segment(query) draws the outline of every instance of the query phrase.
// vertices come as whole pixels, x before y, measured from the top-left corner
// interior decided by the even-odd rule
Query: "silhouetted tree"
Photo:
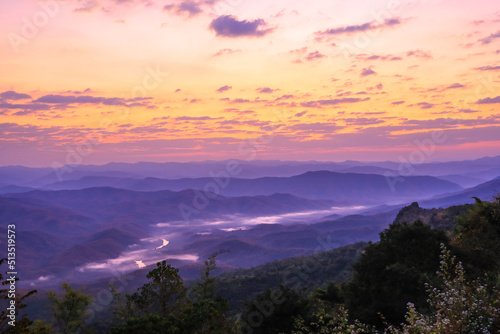
[[[255,299],[246,303],[244,309],[238,322],[238,333],[270,334],[279,333],[290,333],[294,327],[295,321],[300,318],[309,321],[311,310],[311,306],[310,301],[305,294],[296,291],[281,284],[278,289],[269,289],[264,292],[257,295]]]
[[[88,317],[87,308],[93,301],[93,299],[90,295],[84,294],[82,290],[75,290],[71,288],[70,284],[66,283],[62,283],[61,286],[63,290],[63,293],[59,295],[54,291],[50,291],[47,293],[49,299],[52,304],[51,310],[57,327],[63,334],[73,334],[80,330],[83,326],[83,321]]]
[[[232,327],[225,314],[229,309],[229,305],[227,301],[216,293],[216,283],[215,278],[211,276],[211,272],[216,269],[216,257],[225,251],[220,251],[213,254],[204,262],[205,266],[201,273],[201,279],[193,289],[191,299],[187,304],[183,314],[184,329],[186,333],[201,334],[215,334],[230,333]]]
[[[492,202],[482,201],[477,198],[474,206],[467,215],[458,218],[458,222],[454,230],[456,235],[452,244],[457,246],[460,258],[464,264],[469,277],[474,279],[487,273],[491,275],[491,279],[497,280],[497,284],[500,285],[500,202],[500,195]]]
[[[352,281],[346,284],[345,289],[346,304],[353,318],[378,326],[382,325],[381,313],[388,322],[398,324],[404,321],[406,306],[408,302],[414,303],[418,309],[425,309],[427,305],[427,295],[424,284],[434,279],[439,268],[440,243],[449,244],[449,239],[444,231],[434,230],[420,221],[410,224],[404,223],[391,225],[380,234],[380,241],[372,244],[366,248],[360,259],[354,266],[354,276]]]
[[[10,290],[10,285],[20,280],[16,277],[11,280],[11,275],[7,274],[4,280],[4,277],[0,271],[0,280],[2,285],[7,287],[0,289],[0,299],[7,301],[5,308],[2,308],[0,315],[0,333],[28,333],[28,328],[32,322],[25,313],[20,319],[18,319],[19,311],[27,306],[24,302],[26,298],[36,293],[38,291],[33,290],[24,295],[20,296],[18,287],[15,288],[17,292],[13,296]],[[7,258],[0,259],[0,266],[4,263],[8,264]],[[12,312],[8,308],[14,305]],[[11,325],[15,323],[15,327]],[[14,304],[11,304],[12,300]]]
[[[129,301],[129,305],[138,309],[141,314],[151,313],[166,316],[173,312],[177,312],[178,308],[177,306],[181,303],[185,296],[185,290],[182,279],[179,274],[179,270],[166,263],[166,261],[157,262],[157,267],[149,272],[146,277],[151,281],[142,286],[137,292],[127,297]]]

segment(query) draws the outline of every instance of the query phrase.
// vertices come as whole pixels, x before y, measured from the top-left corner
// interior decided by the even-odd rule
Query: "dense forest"
[[[394,223],[381,233],[379,242],[359,243],[323,252],[320,248],[312,255],[271,262],[254,268],[232,271],[215,276],[217,256],[226,250],[212,254],[205,262],[197,282],[184,282],[178,270],[165,262],[160,262],[146,275],[147,283],[133,291],[121,291],[111,284],[112,301],[99,317],[89,314],[88,309],[96,300],[84,290],[72,288],[69,283],[62,283],[60,291],[48,291],[47,296],[51,319],[32,319],[22,311],[37,292],[32,291],[16,298],[16,326],[11,326],[8,310],[3,308],[0,319],[0,328],[3,333],[212,333],[279,333],[292,334],[326,333],[500,333],[500,196],[489,202],[477,199],[474,205],[458,206],[440,210],[423,210],[415,203],[401,210]],[[9,300],[7,288],[2,288],[0,298]],[[3,286],[9,286],[8,276],[0,275]],[[2,260],[2,272],[6,272],[6,262]]]

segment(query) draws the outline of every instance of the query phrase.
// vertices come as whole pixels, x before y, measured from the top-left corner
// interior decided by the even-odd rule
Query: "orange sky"
[[[500,3],[492,1],[436,0],[282,1],[205,0],[183,1],[123,0],[87,1],[59,0],[9,2],[0,0],[0,159],[0,165],[49,166],[68,163],[101,164],[113,161],[176,161],[237,159],[326,160],[407,160],[418,152],[424,161],[459,159],[500,154]]]

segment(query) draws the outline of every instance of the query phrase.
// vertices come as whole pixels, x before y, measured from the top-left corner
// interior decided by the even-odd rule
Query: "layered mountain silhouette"
[[[254,179],[244,179],[226,177],[202,178],[164,179],[153,178],[137,179],[112,178],[106,177],[85,177],[79,180],[65,181],[45,186],[49,189],[81,189],[99,186],[108,186],[137,191],[156,191],[163,190],[180,191],[190,189],[195,189],[216,192],[226,196],[244,196],[271,195],[277,193],[284,193],[310,199],[327,199],[355,203],[376,203],[399,202],[409,199],[418,199],[445,193],[460,191],[462,187],[454,183],[429,176],[412,176],[404,177],[395,175],[387,176],[372,174],[341,173],[326,171],[314,171],[291,177],[266,177]]]
[[[377,240],[380,232],[395,220],[421,218],[431,224],[438,221],[451,225],[456,209],[445,211],[437,208],[474,202],[473,196],[490,201],[500,190],[499,156],[469,161],[414,165],[411,173],[401,173],[401,164],[393,162],[364,163],[352,161],[340,163],[267,161],[239,162],[240,171],[228,178],[227,162],[110,164],[102,166],[74,166],[60,180],[51,168],[0,167],[0,220],[6,223],[0,227],[0,235],[6,236],[5,224],[16,223],[19,262],[23,264],[25,282],[34,285],[57,286],[61,280],[86,282],[105,277],[112,271],[124,266],[129,270],[137,269],[137,262],[143,263],[150,268],[157,260],[166,259],[180,269],[183,276],[189,278],[198,276],[201,261],[220,249],[231,251],[218,256],[218,264],[223,270],[254,267],[271,261],[313,254],[317,249],[328,250],[358,242]],[[417,200],[419,205],[409,206],[398,215],[400,209]],[[164,241],[168,241],[165,247],[158,248]]]

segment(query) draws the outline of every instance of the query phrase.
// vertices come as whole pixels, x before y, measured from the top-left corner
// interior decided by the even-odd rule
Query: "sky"
[[[20,0],[14,1],[0,0],[0,165],[55,166],[70,164],[104,164],[110,162],[240,160],[260,159],[337,161],[350,160],[375,161],[385,160],[419,162],[471,159],[500,154],[500,2],[488,0],[355,0],[351,1],[227,0],[158,1],[154,0]]]

